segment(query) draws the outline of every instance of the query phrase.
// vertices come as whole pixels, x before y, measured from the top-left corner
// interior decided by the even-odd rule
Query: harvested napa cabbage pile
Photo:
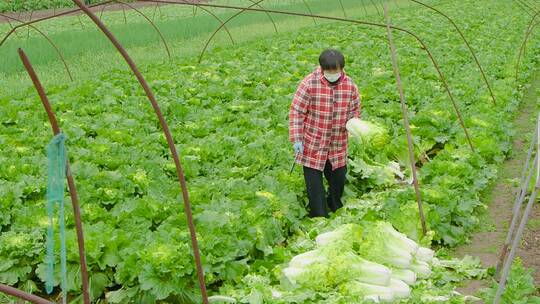
[[[418,279],[429,278],[431,271],[431,263],[435,254],[431,249],[419,246],[416,242],[395,230],[390,223],[378,221],[367,227],[351,224],[343,225],[332,231],[320,234],[316,238],[317,248],[293,257],[287,267],[283,269],[283,274],[293,288],[309,287],[323,291],[337,290],[342,295],[356,301],[389,302],[396,300],[409,298],[411,294],[411,287]]]

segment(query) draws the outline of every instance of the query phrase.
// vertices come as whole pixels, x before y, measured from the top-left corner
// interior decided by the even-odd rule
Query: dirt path
[[[535,269],[535,273],[533,274],[536,284],[540,284],[540,204],[536,202],[527,225],[522,239],[522,243],[520,248],[518,254],[523,260],[525,266]],[[540,72],[537,72],[534,80],[532,81],[531,86],[525,97],[529,99],[530,107],[526,108],[529,110],[528,117],[536,117],[538,114],[540,99]],[[531,122],[529,120],[529,127],[531,126]],[[526,125],[526,121],[523,123]]]
[[[489,208],[481,218],[481,229],[471,237],[471,243],[457,248],[456,252],[458,256],[470,255],[479,257],[485,267],[496,266],[499,252],[507,233],[511,215],[511,211],[517,189],[516,182],[520,179],[523,164],[527,156],[529,145],[529,139],[534,131],[534,120],[537,114],[538,97],[537,92],[540,88],[540,71],[537,71],[531,82],[531,86],[527,90],[524,96],[520,111],[514,122],[515,138],[513,142],[513,156],[505,162],[499,170],[499,176],[491,190],[487,192],[486,199]],[[540,204],[536,203],[523,237],[522,245],[518,251],[518,256],[522,258],[524,265],[535,269],[534,277],[537,284],[540,284]],[[459,290],[467,294],[473,294],[479,289],[485,287],[481,281],[472,281],[464,288]]]
[[[60,13],[72,10],[75,8],[60,8],[58,9],[53,9],[41,10],[25,12],[3,13],[8,16],[19,20],[28,21],[51,16]],[[127,10],[131,9],[127,6],[122,4],[113,3],[91,8],[92,11],[99,14],[103,11],[114,11]],[[135,8],[148,7],[155,7],[156,9],[167,4],[152,3],[140,1],[136,1],[134,2],[130,2],[129,5]],[[189,2],[194,3],[209,2],[205,0],[167,0],[173,2]],[[0,23],[7,23],[8,19],[4,17],[0,16]],[[71,13],[65,16],[75,16],[83,13],[79,11],[77,12]]]

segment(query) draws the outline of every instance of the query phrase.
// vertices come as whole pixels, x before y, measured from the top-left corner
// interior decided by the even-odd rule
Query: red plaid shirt
[[[360,117],[360,99],[358,90],[352,79],[343,73],[337,85],[332,85],[327,81],[319,67],[301,82],[293,99],[289,115],[289,138],[291,142],[303,142],[304,148],[303,154],[299,155],[297,162],[301,165],[323,171],[326,161],[329,160],[333,170],[347,165],[347,144],[348,134],[346,130],[346,122],[353,117]]]

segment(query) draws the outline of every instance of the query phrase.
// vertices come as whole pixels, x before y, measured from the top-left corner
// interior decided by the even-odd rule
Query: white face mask
[[[335,73],[336,74],[332,73],[324,72],[324,77],[330,82],[336,82],[341,76],[341,72]]]

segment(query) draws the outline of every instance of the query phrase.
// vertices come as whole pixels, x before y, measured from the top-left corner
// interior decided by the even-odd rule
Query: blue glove
[[[296,154],[297,153],[303,154],[303,143],[301,142],[295,142],[293,146],[293,148]]]

